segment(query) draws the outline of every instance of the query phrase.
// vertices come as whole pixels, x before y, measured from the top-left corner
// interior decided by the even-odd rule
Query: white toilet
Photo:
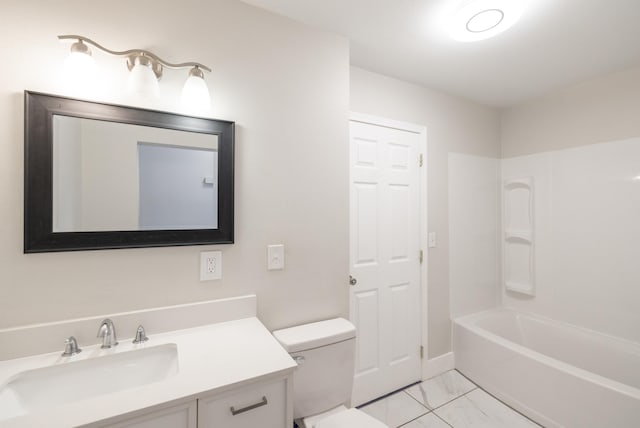
[[[385,424],[355,408],[347,408],[351,396],[355,361],[355,345],[356,329],[350,322],[341,318],[337,318],[274,331],[273,335],[297,362],[298,366],[293,378],[294,400],[294,418],[300,428],[389,428]]]

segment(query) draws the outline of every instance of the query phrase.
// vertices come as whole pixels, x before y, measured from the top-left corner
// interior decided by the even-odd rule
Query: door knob
[[[357,283],[357,279],[350,275],[349,278],[349,282],[351,286],[355,286]]]

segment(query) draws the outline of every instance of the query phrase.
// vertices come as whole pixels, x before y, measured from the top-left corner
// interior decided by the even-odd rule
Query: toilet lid
[[[318,422],[315,426],[317,428],[387,428],[389,427],[376,419],[357,409],[353,408],[332,415]]]

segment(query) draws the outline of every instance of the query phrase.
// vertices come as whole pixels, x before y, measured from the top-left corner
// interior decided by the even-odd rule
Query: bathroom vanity
[[[255,316],[255,295],[239,298],[122,314],[109,315],[120,332],[119,345],[109,349],[101,349],[99,344],[84,345],[85,339],[80,335],[78,342],[83,351],[71,357],[63,357],[59,351],[0,361],[0,427],[61,427],[212,428],[216,427],[231,428],[282,428],[292,426],[292,375],[296,364]],[[0,348],[20,333],[30,339],[46,338],[60,331],[83,332],[84,328],[97,323],[91,318],[47,325],[0,331]],[[126,335],[124,329],[134,332],[135,319],[144,321],[150,341],[133,345],[131,334]],[[154,333],[156,329],[169,326],[168,319],[173,319],[181,329]]]

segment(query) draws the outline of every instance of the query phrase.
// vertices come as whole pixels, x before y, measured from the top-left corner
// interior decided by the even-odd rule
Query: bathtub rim
[[[453,319],[454,329],[453,333],[455,336],[455,325],[464,328],[476,334],[485,339],[495,343],[517,353],[529,356],[539,362],[568,373],[588,382],[594,382],[603,387],[635,399],[640,400],[640,389],[572,365],[522,345],[518,344],[489,331],[477,325],[478,321],[490,314],[501,313],[506,313],[516,316],[523,316],[592,334],[620,343],[633,349],[640,355],[640,346],[634,342],[564,322],[538,315],[503,307],[499,307],[459,317]]]

